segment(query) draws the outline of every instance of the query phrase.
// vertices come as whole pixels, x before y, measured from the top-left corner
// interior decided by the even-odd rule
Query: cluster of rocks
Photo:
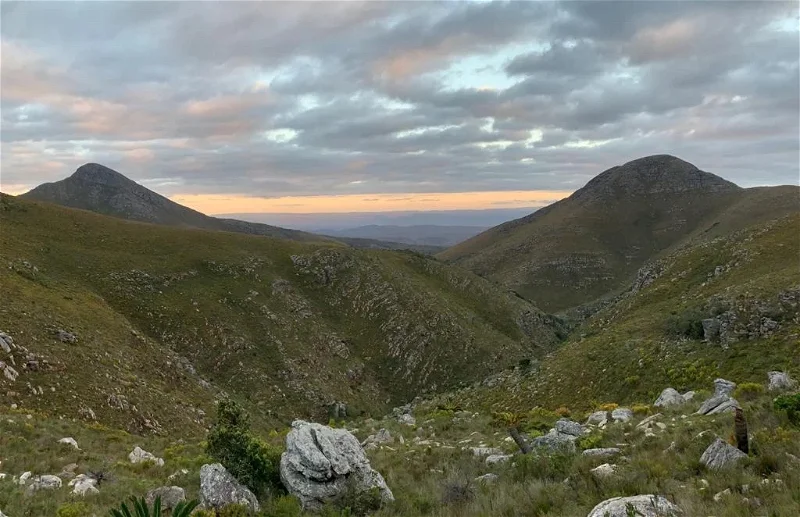
[[[669,387],[669,388],[664,389],[654,403],[654,407],[665,407],[682,405],[690,401],[694,398],[695,392],[691,391],[681,394],[673,388]]]

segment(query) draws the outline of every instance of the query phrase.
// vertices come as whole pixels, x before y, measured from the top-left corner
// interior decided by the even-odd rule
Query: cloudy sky
[[[170,197],[210,213],[473,208],[537,206],[568,194],[604,169],[644,155],[669,152],[745,186],[798,183],[799,139],[798,2],[642,1],[627,2],[159,2],[1,2],[2,190],[18,194],[42,182],[59,180],[87,161],[101,162]]]

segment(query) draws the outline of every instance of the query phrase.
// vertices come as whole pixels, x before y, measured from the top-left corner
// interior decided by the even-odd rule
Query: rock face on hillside
[[[736,387],[736,383],[719,378],[714,381],[715,389],[714,395],[705,401],[698,410],[696,414],[706,415],[715,414],[732,411],[740,405],[731,395]]]
[[[718,470],[733,466],[741,459],[748,457],[745,453],[725,442],[718,437],[704,452],[700,459],[701,463],[713,470]]]
[[[305,510],[316,510],[329,502],[333,502],[347,493],[356,494],[377,490],[383,502],[390,502],[394,500],[393,494],[380,474],[372,468],[357,439],[347,431],[298,420],[294,422],[286,440],[286,451],[281,455],[280,470],[281,479],[288,491],[299,499]]]

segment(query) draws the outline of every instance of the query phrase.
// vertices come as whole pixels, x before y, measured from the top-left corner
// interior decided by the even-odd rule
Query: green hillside
[[[740,229],[752,224],[800,211],[800,189],[793,187],[745,189],[672,156],[651,156],[638,159],[603,172],[571,196],[525,217],[493,228],[437,255],[442,259],[459,265],[506,286],[550,312],[557,312],[581,305],[623,288],[633,280],[638,269],[645,263],[693,239],[705,239]]]
[[[495,410],[518,410],[536,406],[587,409],[608,401],[619,403],[652,402],[665,387],[671,386],[681,391],[710,388],[715,377],[733,378],[740,382],[763,382],[766,370],[784,370],[800,374],[800,215],[796,214],[751,227],[725,236],[687,246],[643,268],[637,285],[589,319],[582,328],[575,331],[565,345],[542,361],[539,370],[528,374],[518,371],[505,372],[487,383],[466,389],[451,397],[472,406]],[[705,341],[702,320],[715,318],[731,330]]]
[[[349,415],[379,412],[423,393],[439,391],[480,378],[527,357],[540,356],[558,344],[559,323],[522,300],[473,275],[410,252],[361,251],[333,243],[312,244],[231,233],[176,228],[125,221],[82,211],[2,196],[0,216],[0,287],[4,298],[0,313],[0,330],[10,335],[18,347],[6,360],[20,375],[14,382],[0,375],[0,388],[14,404],[69,418],[94,419],[135,432],[197,431],[209,423],[204,415],[223,392],[243,402],[260,424],[273,425],[303,416],[327,420],[328,408],[335,403],[346,403]],[[58,330],[75,333],[76,343],[61,342]]]

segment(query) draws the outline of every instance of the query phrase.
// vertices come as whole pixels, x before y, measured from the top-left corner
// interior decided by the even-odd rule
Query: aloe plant
[[[152,511],[148,506],[144,497],[137,498],[134,496],[130,496],[133,512],[125,502],[121,503],[119,508],[113,508],[110,512],[111,517],[162,517],[161,501],[161,497],[157,496],[154,501]],[[178,503],[172,511],[172,517],[189,517],[191,513],[198,505],[198,501],[193,500],[191,501],[182,501]]]

